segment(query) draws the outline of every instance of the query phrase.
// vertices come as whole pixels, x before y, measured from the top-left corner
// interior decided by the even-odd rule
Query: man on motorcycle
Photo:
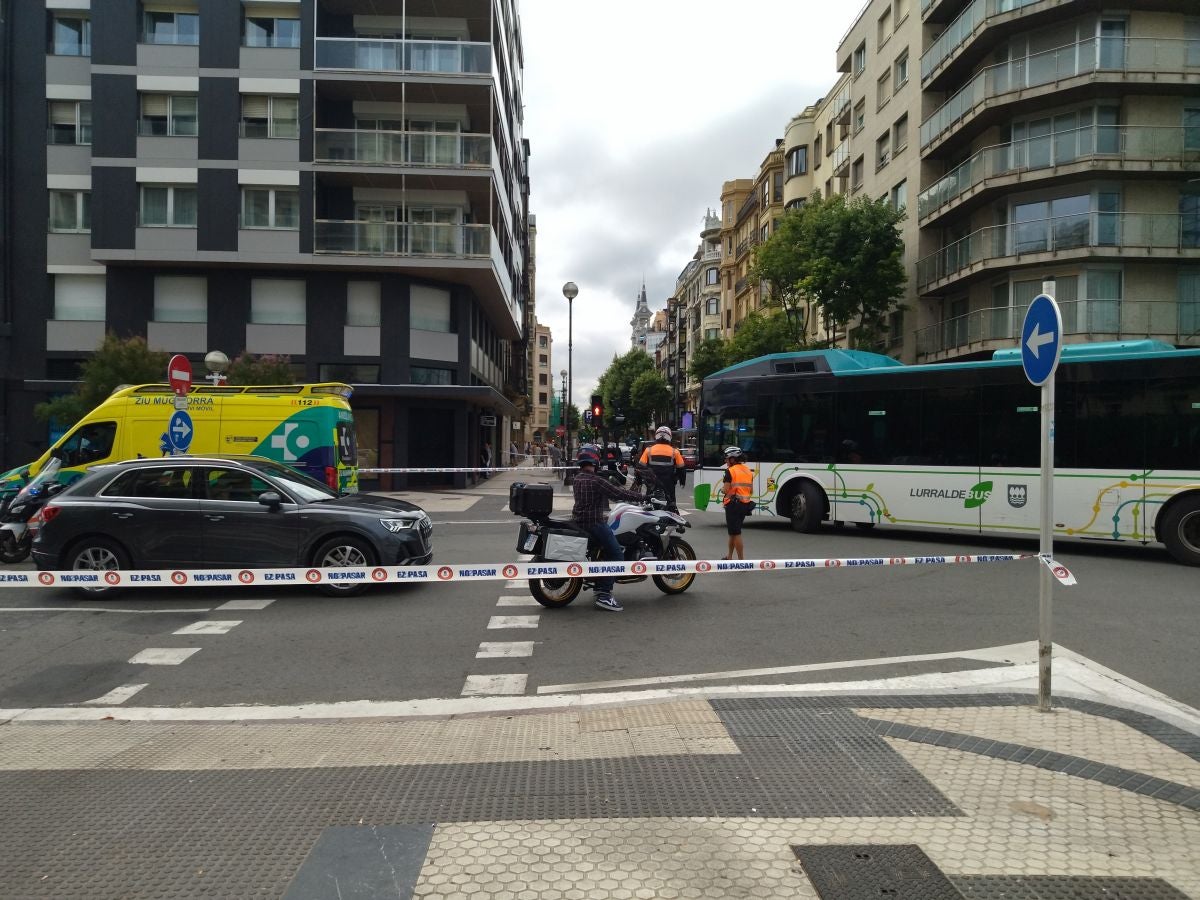
[[[640,493],[620,488],[596,474],[601,457],[596,447],[587,443],[578,450],[577,461],[580,470],[573,480],[574,503],[572,517],[575,523],[601,546],[600,560],[620,561],[624,558],[622,548],[607,523],[608,498],[636,502],[643,500]],[[595,581],[596,590],[594,605],[600,609],[620,612],[623,608],[613,595],[614,577],[597,577]]]
[[[686,484],[686,467],[681,454],[672,444],[672,432],[668,426],[659,426],[655,433],[655,443],[646,447],[639,460],[639,465],[648,466],[654,473],[657,486],[665,495],[670,511],[677,511],[675,492],[676,481],[681,485]]]

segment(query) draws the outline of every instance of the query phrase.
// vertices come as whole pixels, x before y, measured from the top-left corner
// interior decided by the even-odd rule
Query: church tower
[[[637,349],[648,350],[647,343],[647,336],[651,328],[652,314],[648,307],[645,285],[643,281],[640,293],[637,298],[635,312],[630,324],[632,328],[631,341],[631,349]]]

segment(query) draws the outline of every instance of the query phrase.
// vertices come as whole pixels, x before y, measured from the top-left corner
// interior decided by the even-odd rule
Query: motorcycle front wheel
[[[577,598],[582,589],[582,579],[576,578],[544,579],[529,578],[529,585],[530,593],[538,603],[547,608],[561,608],[567,606]],[[535,563],[544,561],[539,557],[535,557],[530,561]]]
[[[670,595],[683,593],[690,587],[695,578],[695,573],[685,573],[677,575],[656,575],[651,576],[656,586],[663,592]],[[694,549],[685,541],[681,539],[673,539],[668,544],[662,560],[693,560],[697,558]]]
[[[31,541],[14,541],[10,535],[6,534],[0,541],[0,562],[7,564],[14,564],[24,560],[30,555]]]

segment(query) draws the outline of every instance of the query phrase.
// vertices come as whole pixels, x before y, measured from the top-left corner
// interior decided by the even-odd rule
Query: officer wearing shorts
[[[742,525],[746,517],[754,507],[751,497],[753,482],[753,473],[744,463],[744,453],[739,447],[731,446],[724,450],[727,468],[724,478],[724,506],[728,537],[728,551],[725,559],[745,559],[742,535]]]

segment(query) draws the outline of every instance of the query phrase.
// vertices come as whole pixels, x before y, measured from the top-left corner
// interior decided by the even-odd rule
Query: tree
[[[873,347],[884,332],[888,315],[899,308],[906,281],[903,265],[903,244],[898,227],[905,217],[904,209],[894,209],[887,199],[872,201],[863,196],[848,203],[842,194],[823,198],[815,194],[799,209],[786,213],[775,233],[756,248],[752,273],[770,285],[770,302],[785,311],[784,322],[800,346],[807,346],[814,310],[826,328],[827,339],[857,320],[857,343]]]
[[[660,422],[665,419],[670,408],[672,394],[670,388],[663,377],[656,371],[646,371],[637,376],[630,389],[630,403],[625,409],[627,423],[631,423],[635,427],[648,427],[654,425],[656,420]]]
[[[752,313],[744,319],[735,334],[725,345],[725,355],[726,365],[731,365],[768,354],[792,351],[799,348],[786,321],[787,315],[776,310]]]
[[[168,353],[150,350],[144,338],[137,336],[122,339],[110,331],[90,358],[83,363],[80,372],[80,379],[73,393],[54,398],[35,407],[35,414],[40,421],[53,420],[64,429],[69,429],[81,418],[101,403],[119,386],[165,382],[168,357]]]
[[[631,388],[637,377],[645,372],[656,372],[656,367],[653,358],[643,350],[633,349],[622,356],[615,356],[609,367],[600,377],[596,391],[602,395],[605,413],[604,418],[606,426],[614,425],[613,418],[619,411],[626,414],[628,423],[631,406]]]
[[[693,352],[688,371],[689,378],[700,383],[704,378],[726,366],[726,347],[725,342],[717,338],[708,338],[699,343]]]
[[[280,385],[293,384],[295,380],[292,370],[289,357],[272,355],[255,356],[243,353],[230,364],[226,373],[228,384],[233,385]]]

